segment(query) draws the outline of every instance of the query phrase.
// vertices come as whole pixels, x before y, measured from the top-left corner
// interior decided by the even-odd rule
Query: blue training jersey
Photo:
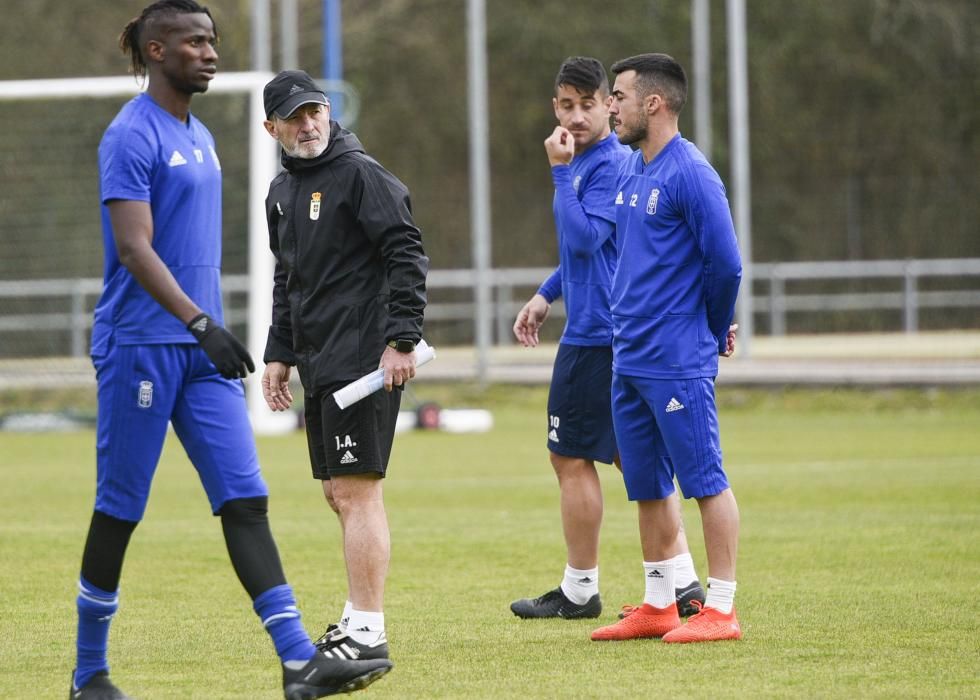
[[[555,186],[553,210],[558,238],[559,266],[537,291],[550,303],[560,295],[564,298],[567,320],[560,343],[581,346],[609,346],[612,342],[612,319],[610,313],[610,293],[616,258],[614,199],[619,168],[632,151],[611,134],[572,159],[569,165],[552,166],[552,175]]]
[[[646,165],[641,151],[635,151],[623,165],[615,198],[618,259],[612,290],[612,313],[614,328],[614,371],[621,374],[656,379],[715,377],[719,353],[725,349],[727,331],[732,321],[741,273],[741,263],[732,219],[724,187],[718,175],[694,144],[677,135]]]
[[[185,124],[156,104],[145,92],[127,103],[108,127],[99,146],[100,189],[104,252],[104,289],[96,307],[92,338],[92,355],[105,355],[111,343],[123,345],[196,342],[182,322],[159,305],[120,263],[113,236],[107,204],[110,200],[146,201],[151,205],[153,224],[152,247],[172,273],[180,287],[206,313],[223,324],[220,283],[221,239],[221,170],[212,135],[202,123],[190,114]]]

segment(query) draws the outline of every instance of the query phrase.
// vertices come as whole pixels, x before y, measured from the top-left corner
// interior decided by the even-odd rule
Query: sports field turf
[[[490,434],[460,435],[415,432],[398,436],[386,494],[394,548],[385,609],[395,671],[359,695],[378,698],[864,697],[979,697],[980,693],[980,392],[791,392],[777,394],[721,390],[722,443],[743,519],[736,604],[745,636],[742,642],[669,646],[656,641],[593,643],[587,637],[594,627],[611,622],[620,605],[639,602],[643,591],[635,513],[613,468],[602,469],[607,505],[602,541],[601,588],[606,608],[599,621],[519,620],[508,611],[509,601],[557,586],[564,562],[555,481],[545,454],[544,388],[496,387],[486,395],[421,384],[415,393],[449,405],[490,406],[497,425]],[[176,439],[170,439],[145,519],[133,537],[122,580],[120,612],[113,623],[110,658],[114,680],[137,698],[281,698],[278,661],[228,563],[218,525]],[[0,698],[64,698],[74,655],[75,584],[94,486],[94,438],[91,432],[60,434],[0,434]],[[258,443],[271,491],[271,522],[308,628],[316,635],[341,612],[344,590],[337,526],[308,470],[302,433]],[[699,574],[706,576],[696,505],[685,502],[685,517]]]

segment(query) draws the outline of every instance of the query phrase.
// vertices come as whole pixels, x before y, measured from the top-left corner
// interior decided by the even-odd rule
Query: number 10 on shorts
[[[558,416],[554,415],[549,415],[549,425],[548,440],[555,443],[559,442],[558,431],[560,420]]]

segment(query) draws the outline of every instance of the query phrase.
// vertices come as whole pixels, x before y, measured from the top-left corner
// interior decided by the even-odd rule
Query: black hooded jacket
[[[265,363],[277,361],[298,367],[305,390],[311,393],[337,383],[351,381],[376,369],[387,342],[394,339],[421,339],[428,264],[418,227],[413,222],[408,190],[402,183],[367,154],[356,136],[331,120],[329,147],[315,159],[303,159],[282,155],[283,172],[272,181],[266,203],[271,249],[276,259],[272,322],[264,355]]]

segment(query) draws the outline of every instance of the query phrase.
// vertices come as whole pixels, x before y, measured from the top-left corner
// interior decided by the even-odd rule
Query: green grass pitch
[[[393,552],[385,604],[394,671],[363,693],[375,698],[867,697],[979,697],[980,689],[980,392],[751,392],[720,388],[723,448],[742,516],[737,603],[745,637],[741,642],[672,646],[655,641],[592,643],[587,636],[594,627],[611,622],[620,605],[641,600],[643,585],[635,512],[613,467],[602,469],[606,506],[600,566],[604,612],[599,621],[520,621],[508,611],[510,601],[557,586],[564,563],[556,482],[545,455],[545,389],[495,386],[490,392],[418,384],[416,395],[448,405],[487,406],[494,412],[496,427],[487,434],[458,435],[417,432],[398,436],[386,491]],[[145,520],[134,534],[122,578],[120,611],[113,623],[110,648],[113,679],[137,698],[282,698],[277,659],[228,563],[218,523],[177,440],[169,438]],[[0,434],[0,698],[64,698],[74,658],[76,578],[94,490],[94,435],[85,431],[66,434]],[[312,635],[339,616],[345,591],[337,524],[308,472],[304,437],[298,434],[258,441],[265,474],[271,489],[271,519],[287,572]],[[685,519],[699,575],[706,575],[696,504],[685,501]]]

